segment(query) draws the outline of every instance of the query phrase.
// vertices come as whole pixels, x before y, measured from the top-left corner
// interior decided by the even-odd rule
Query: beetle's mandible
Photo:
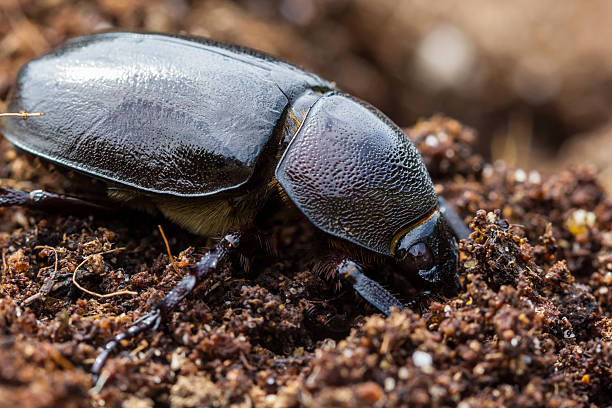
[[[2,130],[4,136],[20,149],[55,164],[105,182],[107,198],[135,208],[154,210],[192,232],[208,236],[221,234],[225,237],[197,263],[196,267],[152,311],[108,343],[92,369],[98,375],[108,355],[116,349],[120,341],[159,325],[166,313],[247,240],[244,227],[251,224],[266,202],[281,197],[286,206],[296,209],[332,241],[339,243],[333,267],[361,296],[385,314],[404,305],[363,271],[382,264],[392,267],[396,276],[421,279],[426,289],[447,295],[456,294],[458,252],[455,237],[466,237],[466,227],[438,196],[417,150],[400,129],[375,107],[342,92],[320,77],[256,51],[195,37],[144,33],[107,33],[78,38],[23,66],[10,96],[9,112],[44,112],[43,118],[5,117]],[[28,192],[0,189],[0,204],[39,208],[59,204],[87,204],[83,199],[40,191]]]

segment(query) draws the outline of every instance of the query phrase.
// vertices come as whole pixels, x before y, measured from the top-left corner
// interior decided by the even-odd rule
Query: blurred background
[[[71,37],[108,29],[144,30],[201,35],[262,50],[313,71],[336,83],[339,87],[376,105],[401,126],[408,127],[420,118],[441,112],[475,128],[479,135],[478,150],[489,160],[505,159],[511,166],[552,171],[577,163],[588,163],[598,167],[601,181],[612,191],[612,26],[612,3],[605,0],[592,0],[588,4],[577,0],[556,1],[552,0],[499,2],[484,0],[409,1],[387,0],[246,0],[0,0],[0,101],[5,99],[19,67],[28,60],[49,50]]]

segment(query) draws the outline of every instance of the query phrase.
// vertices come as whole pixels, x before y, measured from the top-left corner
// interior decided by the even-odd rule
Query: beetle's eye
[[[432,268],[434,263],[432,254],[428,247],[423,243],[419,243],[412,245],[409,249],[405,259],[405,262],[409,263],[419,270],[428,270]]]

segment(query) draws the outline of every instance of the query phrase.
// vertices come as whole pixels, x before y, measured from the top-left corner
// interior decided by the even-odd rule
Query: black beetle
[[[226,235],[154,309],[106,345],[92,369],[96,375],[119,342],[160,324],[164,316],[221,262],[226,260],[246,240],[244,226],[250,224],[270,197],[282,196],[286,205],[295,207],[342,249],[343,257],[336,257],[334,268],[363,298],[388,315],[392,306],[405,306],[362,271],[363,259],[374,259],[379,263],[393,263],[398,275],[419,276],[434,291],[452,296],[458,289],[457,269],[458,253],[453,231],[460,239],[466,236],[466,226],[435,193],[433,184],[416,149],[401,130],[376,108],[338,90],[330,83],[313,74],[259,52],[195,37],[147,33],[106,33],[74,39],[50,53],[23,66],[9,101],[10,112],[44,112],[44,119],[4,119],[3,135],[20,149],[59,165],[106,182],[108,198],[139,208],[153,208],[190,231],[207,236],[221,234]],[[28,192],[0,189],[0,206],[23,205],[39,208],[53,204],[86,204],[81,199],[40,191]]]

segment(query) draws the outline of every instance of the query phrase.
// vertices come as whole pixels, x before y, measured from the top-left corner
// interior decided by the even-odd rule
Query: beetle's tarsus
[[[21,206],[38,210],[55,210],[59,209],[64,210],[78,208],[86,208],[107,209],[104,206],[78,198],[54,193],[41,190],[34,190],[30,192],[26,191],[0,188],[0,207]]]
[[[236,232],[227,235],[210,251],[200,259],[195,268],[186,276],[148,313],[136,321],[125,331],[121,332],[105,345],[104,349],[96,359],[91,369],[95,383],[107,359],[118,347],[123,340],[130,340],[145,331],[151,330],[155,331],[166,318],[168,312],[171,310],[195,288],[200,283],[209,276],[222,262],[226,261],[233,252],[237,250],[245,233],[243,232]]]
[[[112,340],[107,343],[104,347],[104,351],[98,355],[92,367],[92,372],[94,375],[94,383],[97,383],[100,372],[109,356],[114,352],[115,352],[121,341],[131,339],[140,333],[150,329],[154,331],[158,328],[164,318],[162,316],[161,309],[157,307],[152,311],[133,323],[128,329],[128,330],[119,334]]]
[[[29,193],[24,191],[0,188],[0,206],[6,207],[15,206],[26,206],[30,200]]]

